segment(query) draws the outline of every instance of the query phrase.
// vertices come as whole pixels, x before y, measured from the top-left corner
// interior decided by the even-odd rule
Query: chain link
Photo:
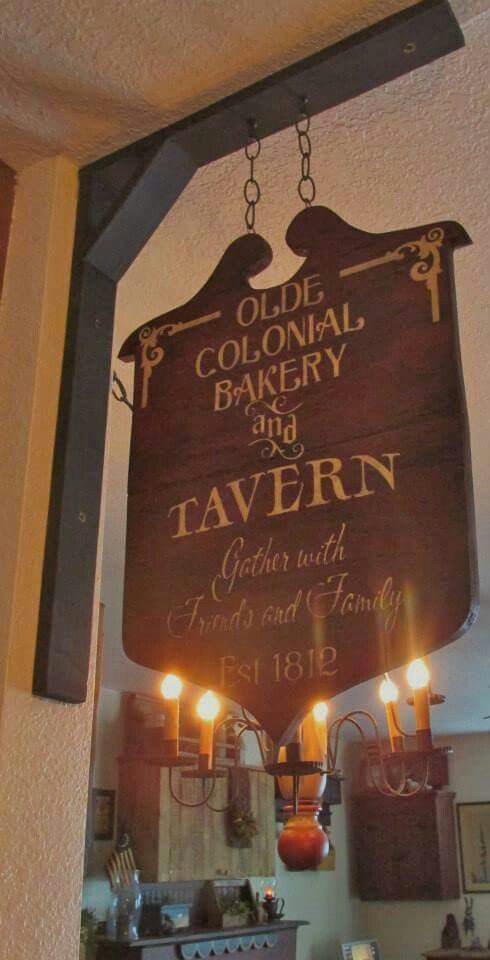
[[[248,141],[245,147],[245,155],[250,164],[249,171],[249,176],[244,185],[243,193],[246,205],[245,216],[245,222],[248,232],[255,232],[256,207],[261,197],[261,192],[259,184],[255,176],[255,161],[259,156],[261,149],[261,143],[256,134],[256,126],[255,121],[250,120],[248,125],[249,129],[249,134]]]
[[[312,147],[309,134],[310,124],[310,118],[307,112],[305,100],[302,105],[301,115],[295,124],[298,140],[298,145],[301,156],[301,175],[298,185],[298,193],[305,206],[310,206],[314,201],[316,194],[316,187],[311,172],[311,159]]]

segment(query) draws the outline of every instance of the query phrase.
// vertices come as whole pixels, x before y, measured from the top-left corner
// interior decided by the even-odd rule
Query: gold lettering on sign
[[[257,296],[249,295],[238,303],[236,314],[236,321],[241,326],[247,327],[252,325],[257,321],[273,320],[288,313],[294,312],[302,307],[318,305],[325,298],[322,279],[318,273],[303,277],[301,281],[291,281],[279,287],[264,291]]]
[[[273,478],[273,506],[272,510],[268,512],[267,516],[274,516],[286,513],[299,511],[302,493],[304,488],[304,484],[295,479],[299,474],[299,469],[295,464],[288,466],[281,466],[273,468],[269,471]],[[284,490],[289,487],[293,487],[294,492],[298,491],[297,496],[287,496],[287,505],[284,501]],[[288,475],[294,474],[292,479],[284,479]]]
[[[149,380],[152,374],[153,367],[159,364],[163,358],[164,354],[164,349],[158,345],[158,339],[164,328],[163,327],[153,328],[148,326],[143,328],[139,335],[139,339],[141,347],[141,359],[140,364],[143,371],[143,377],[141,399],[141,407],[146,409],[148,402],[148,398]]]
[[[346,524],[342,523],[339,529],[336,533],[332,533],[323,541],[318,549],[314,550],[307,550],[300,546],[298,552],[296,564],[298,569],[305,568],[309,568],[313,566],[325,566],[341,562],[345,559],[345,549],[343,543],[346,530]]]
[[[220,658],[219,680],[218,685],[223,688],[230,689],[240,682],[244,682],[258,685],[268,679],[272,679],[275,684],[284,681],[294,684],[304,679],[311,680],[316,677],[321,678],[331,677],[338,673],[336,648],[331,646],[312,647],[304,651],[294,650],[275,652],[269,657],[258,656],[248,661],[241,661],[234,655],[229,654]],[[277,617],[281,607],[274,611],[272,606],[265,615],[266,619],[273,615],[275,623],[281,622]],[[298,602],[299,592],[293,604]]]
[[[331,483],[332,491],[335,497],[340,500],[347,500],[351,498],[350,495],[346,494],[339,474],[342,469],[342,461],[338,458],[333,457],[308,462],[311,465],[313,473],[313,495],[312,500],[305,506],[310,507],[322,506],[329,503],[330,499],[325,499],[323,495],[323,481],[328,479]]]
[[[215,613],[208,616],[202,616],[200,612],[201,605],[204,595],[189,598],[182,604],[170,610],[167,616],[167,628],[171,636],[176,639],[182,639],[190,633],[195,631],[202,636],[219,632],[239,633],[250,629],[253,624],[254,614],[246,599],[243,597],[231,615],[226,616],[220,613]]]
[[[167,627],[170,635],[174,638],[180,638],[184,636],[193,629],[197,619],[199,607],[204,598],[204,594],[188,599],[178,607],[169,611],[167,618]]]
[[[400,454],[396,453],[383,455],[388,459],[388,466],[384,465],[381,461],[369,455],[354,455],[351,459],[360,461],[362,482],[360,491],[353,495],[357,498],[373,495],[375,491],[367,487],[366,478],[366,468],[369,467],[380,475],[393,490],[395,489],[394,460]]]
[[[321,620],[337,614],[342,617],[349,615],[356,615],[376,612],[381,615],[380,622],[384,630],[388,633],[392,631],[397,622],[400,609],[404,601],[403,590],[395,588],[393,578],[388,576],[381,587],[374,594],[366,595],[347,590],[347,582],[350,574],[346,571],[338,574],[332,574],[309,590],[306,597],[306,608],[312,616]]]
[[[192,497],[171,507],[168,512],[168,518],[175,512],[177,512],[178,518],[178,530],[175,537],[179,538],[185,536],[190,535],[192,531],[188,530],[186,526],[186,515],[187,505],[192,503],[198,506],[198,498]]]
[[[211,582],[211,595],[216,602],[220,602],[238,586],[241,580],[250,580],[289,571],[290,556],[286,551],[275,549],[273,538],[269,538],[266,544],[261,544],[253,554],[246,553],[246,542],[244,537],[236,537],[225,551],[219,573],[214,576]]]
[[[213,485],[204,508],[195,496],[170,506],[167,518],[178,521],[171,536],[173,540],[199,533],[203,533],[240,523],[246,524],[260,514],[274,517],[306,509],[326,506],[333,500],[344,501],[362,498],[379,493],[380,482],[393,493],[396,486],[395,463],[399,453],[382,453],[379,458],[368,454],[352,455],[346,462],[336,457],[324,458],[308,461],[300,467],[297,463],[279,466],[228,482],[221,489]],[[374,485],[374,489],[368,485],[368,476]]]
[[[297,438],[297,419],[295,413],[303,404],[297,404],[292,407],[288,407],[288,399],[283,393],[269,404],[265,400],[249,403],[245,409],[246,415],[253,418],[252,431],[256,439],[250,441],[249,446],[260,444],[261,457],[268,460],[277,453],[285,460],[296,460],[304,454],[304,445]]]
[[[411,265],[410,274],[413,281],[424,281],[431,299],[432,318],[433,324],[440,321],[439,285],[438,278],[442,272],[440,250],[444,237],[444,231],[439,227],[434,227],[425,234],[418,240],[408,241],[393,251],[388,251],[383,255],[377,258],[345,268],[340,271],[340,277],[346,277],[367,270],[378,267],[390,262],[403,260],[407,255],[416,254],[419,258]]]
[[[265,328],[253,345],[251,335],[246,333],[235,339],[229,339],[218,347],[205,346],[195,357],[195,372],[200,379],[215,377],[213,391],[213,411],[220,412],[242,405],[248,406],[259,401],[270,403],[282,395],[319,384],[327,378],[340,379],[346,360],[348,341],[334,345],[324,344],[329,338],[348,337],[364,329],[366,322],[364,316],[354,316],[348,301],[338,306],[327,306],[319,315],[308,313],[297,319],[288,319],[282,324],[274,323]],[[266,310],[255,297],[247,297],[238,305],[237,316],[242,325],[251,325],[243,318],[250,315],[250,323],[262,317],[270,319],[272,315],[271,303]],[[301,296],[302,304],[319,303],[320,293],[314,289],[320,282],[310,277],[302,289],[296,281],[293,286],[296,299]],[[278,308],[288,307],[291,291],[286,290],[279,298]],[[255,305],[252,312],[245,314],[252,300]],[[309,347],[314,348],[307,352],[297,353]],[[282,360],[284,353],[294,354]],[[271,455],[280,451],[269,448]],[[228,376],[220,377],[220,372],[225,372]]]
[[[300,588],[297,592],[294,599],[290,603],[285,606],[271,604],[266,607],[261,619],[261,624],[263,627],[280,625],[290,623],[297,623],[298,611],[303,598],[303,592]]]
[[[158,344],[159,338],[163,334],[170,336],[209,322],[221,317],[221,311],[200,317],[188,322],[167,323],[159,327],[146,326],[140,331],[139,338],[141,349],[141,356],[140,365],[143,371],[143,378],[141,400],[141,407],[146,408],[148,404],[149,381],[154,367],[160,363],[164,356],[165,352],[162,346]]]
[[[257,370],[254,376],[250,373],[242,374],[238,382],[228,378],[214,382],[214,412],[221,412],[233,406],[237,407],[244,403],[247,405],[254,402],[262,401],[315,384],[321,383],[325,376],[331,376],[335,379],[340,378],[341,364],[347,345],[343,344],[338,350],[330,347],[304,354],[294,358],[290,358]]]
[[[337,648],[330,646],[325,646],[320,648],[311,648],[305,651],[291,650],[284,654],[280,652],[273,655],[273,678],[275,682],[279,683],[285,680],[292,684],[304,679],[311,679],[315,676],[322,677],[332,677],[338,672],[338,667],[334,666],[337,656]]]
[[[212,529],[230,526],[232,522],[227,515],[221,495],[217,487],[213,487],[210,493],[201,524],[196,532],[201,533],[206,532]],[[217,522],[207,523],[209,516],[216,517]]]
[[[243,494],[241,484],[244,478],[234,480],[228,484],[233,496],[243,522],[247,524],[259,482],[265,473],[255,473],[250,478],[253,482],[252,492],[247,500]]]

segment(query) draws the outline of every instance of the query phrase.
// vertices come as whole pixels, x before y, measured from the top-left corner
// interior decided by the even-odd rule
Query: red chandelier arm
[[[219,813],[228,813],[231,808],[238,798],[239,794],[239,790],[238,779],[237,779],[233,793],[233,795],[226,805],[222,807],[215,807],[208,801],[207,806],[212,812]],[[236,733],[234,746],[235,750],[234,763],[233,765],[236,771],[239,769],[239,753],[238,748],[239,742],[242,736],[247,730],[248,726],[242,723],[241,729]],[[221,722],[216,729],[218,731],[219,727],[226,725],[226,720]],[[234,718],[228,718],[228,722],[234,721],[240,723]]]
[[[234,765],[235,769],[239,769],[239,755],[238,748],[240,740],[244,733],[249,732],[254,734],[258,745],[263,765],[267,762],[260,735],[260,727],[253,719],[248,717],[243,707],[243,716],[233,716],[227,717],[218,723],[215,729],[215,741],[220,730],[225,728],[230,725],[235,726],[235,738],[234,747],[235,751],[234,760]],[[231,808],[238,798],[240,788],[236,785],[233,796],[225,806],[221,807],[215,807],[210,802],[210,796],[205,802],[210,810],[217,813],[227,813]]]
[[[195,808],[206,805],[209,801],[214,791],[216,782],[216,777],[212,775],[212,780],[211,785],[206,796],[204,796],[200,801],[187,801],[185,800],[175,792],[173,784],[173,767],[169,765],[169,788],[171,796],[179,805],[189,808]]]
[[[393,716],[393,724],[398,734],[401,736],[412,739],[416,739],[417,733],[410,733],[404,730],[397,721],[396,716]]]
[[[254,733],[257,743],[264,768],[267,762],[266,750],[263,741],[264,732],[258,723],[252,718],[248,714],[245,708],[242,707],[243,718],[247,722],[250,732]]]
[[[430,775],[430,759],[426,757],[424,779],[413,789],[406,790],[407,784],[407,776],[405,763],[401,754],[400,761],[403,770],[402,778],[398,787],[393,787],[387,778],[385,761],[382,750],[382,741],[378,724],[375,717],[366,710],[357,710],[344,715],[333,721],[330,728],[330,738],[333,742],[333,747],[329,746],[328,753],[329,760],[327,773],[331,775],[336,770],[341,729],[347,722],[356,728],[359,734],[366,754],[370,785],[384,796],[411,798],[417,795],[427,788]],[[376,743],[370,746],[367,740],[365,732],[357,717],[367,719],[373,727]],[[381,783],[376,782],[372,772],[375,766],[381,776]]]

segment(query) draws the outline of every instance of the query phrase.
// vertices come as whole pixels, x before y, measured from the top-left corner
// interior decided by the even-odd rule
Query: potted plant
[[[251,846],[252,839],[257,835],[258,829],[256,818],[247,803],[239,799],[232,803],[227,813],[229,841],[232,846],[246,848]]]
[[[221,912],[222,925],[224,929],[234,927],[247,926],[250,922],[250,905],[243,900],[232,896],[219,898],[218,902]]]

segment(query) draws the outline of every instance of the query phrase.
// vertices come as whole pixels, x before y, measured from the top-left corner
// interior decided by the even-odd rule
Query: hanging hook
[[[124,385],[117,375],[115,371],[113,371],[113,382],[117,387],[119,391],[119,395],[116,391],[112,385],[111,392],[113,397],[119,402],[121,402],[127,405],[132,412],[134,408],[131,402],[129,401],[126,389]]]

